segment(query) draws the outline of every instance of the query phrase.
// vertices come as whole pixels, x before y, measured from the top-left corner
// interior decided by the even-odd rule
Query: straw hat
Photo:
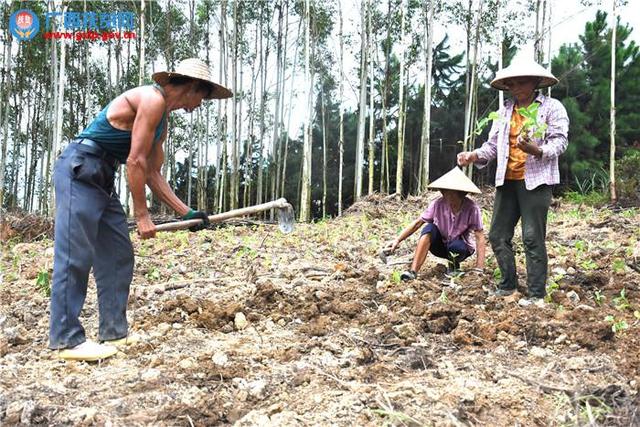
[[[480,194],[481,192],[479,188],[468,178],[460,168],[454,166],[454,168],[430,184],[427,188],[441,190],[445,189],[448,190],[452,190],[463,191],[463,192]]]
[[[505,80],[515,77],[522,77],[529,76],[542,79],[541,80],[537,87],[537,89],[545,88],[557,84],[558,80],[552,73],[534,61],[526,59],[513,61],[508,67],[502,69],[497,72],[495,77],[491,83],[492,87],[499,90],[510,90],[505,84]]]
[[[152,75],[152,79],[157,83],[161,85],[167,84],[171,76],[183,76],[203,81],[209,84],[213,88],[205,99],[222,99],[231,97],[233,94],[230,90],[214,82],[212,78],[212,74],[210,68],[202,60],[195,58],[189,58],[180,62],[177,66],[174,71],[165,71],[157,72]]]

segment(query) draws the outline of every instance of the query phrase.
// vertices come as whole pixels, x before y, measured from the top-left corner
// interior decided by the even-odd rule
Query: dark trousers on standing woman
[[[545,296],[546,288],[548,261],[545,241],[547,214],[550,206],[552,195],[552,186],[542,185],[532,190],[526,190],[524,180],[506,180],[504,184],[496,189],[496,193],[489,239],[502,275],[502,279],[499,288],[504,289],[515,289],[517,285],[517,275],[512,240],[517,222],[521,219],[522,235],[526,258],[527,282],[529,297],[540,298]]]
[[[55,164],[54,177],[56,201],[54,259],[50,317],[50,349],[71,348],[86,341],[84,329],[78,319],[86,297],[88,276],[92,266],[97,288],[99,319],[99,340],[110,340],[122,338],[127,335],[126,309],[133,272],[134,258],[125,215],[114,189],[114,176],[117,163],[102,155],[93,148],[71,142],[60,156]]]

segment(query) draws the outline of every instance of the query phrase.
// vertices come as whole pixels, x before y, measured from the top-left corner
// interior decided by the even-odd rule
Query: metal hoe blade
[[[293,208],[290,204],[284,208],[278,208],[277,211],[278,225],[281,232],[287,234],[293,231],[294,227],[295,217]]]

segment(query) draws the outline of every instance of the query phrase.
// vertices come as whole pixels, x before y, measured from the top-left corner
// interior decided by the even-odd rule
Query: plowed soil
[[[378,250],[426,207],[429,198],[400,199],[375,195],[355,204],[342,218],[297,226],[295,232],[284,236],[272,225],[221,227],[196,233],[164,233],[149,241],[134,240],[136,266],[128,313],[131,329],[143,338],[102,363],[64,362],[47,348],[48,318],[47,282],[50,278],[53,242],[47,238],[26,243],[16,237],[2,243],[2,279],[0,290],[0,424],[97,425],[468,425],[640,425],[638,383],[640,376],[640,265],[638,257],[640,210],[597,209],[555,201],[549,220],[550,285],[545,307],[520,307],[517,302],[526,292],[524,258],[520,236],[514,237],[522,288],[509,298],[491,297],[498,271],[489,247],[485,272],[472,272],[473,259],[462,264],[467,273],[456,279],[444,278],[444,266],[431,256],[414,282],[399,282],[399,274],[410,261],[418,236],[411,237],[385,265],[378,257]],[[93,278],[81,320],[90,338],[97,338],[97,306]],[[492,200],[489,194],[481,199],[487,228]]]

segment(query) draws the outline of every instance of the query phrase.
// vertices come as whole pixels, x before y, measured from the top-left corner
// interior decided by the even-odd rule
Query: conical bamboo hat
[[[498,71],[495,77],[491,82],[491,86],[498,90],[508,91],[509,89],[505,82],[507,80],[514,77],[533,77],[540,78],[540,81],[537,86],[538,89],[549,87],[558,83],[558,80],[551,72],[532,60],[522,59],[517,59],[508,66]]]
[[[431,183],[427,188],[438,190],[446,189],[447,190],[455,190],[470,193],[481,194],[480,190],[464,173],[460,168],[456,166],[451,170]]]

